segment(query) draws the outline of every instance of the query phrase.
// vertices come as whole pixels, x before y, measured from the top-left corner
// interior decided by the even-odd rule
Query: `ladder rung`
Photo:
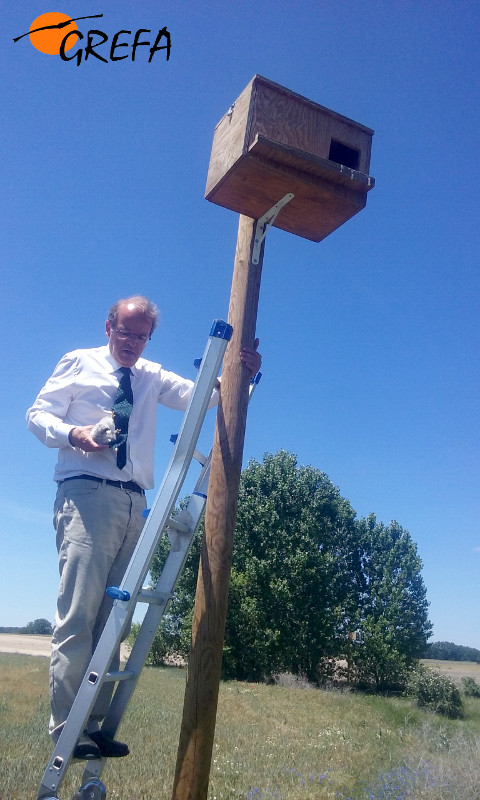
[[[176,530],[177,532],[187,534],[191,532],[191,527],[180,522],[181,521],[176,521],[175,517],[170,517],[167,522],[166,527],[172,529]]]
[[[144,589],[138,594],[137,598],[138,602],[143,602],[155,605],[161,605],[165,604],[173,597],[173,593],[158,593],[152,590],[148,590]]]
[[[193,452],[193,456],[191,456],[197,460],[203,467],[207,461],[207,457],[201,453],[198,449],[195,448]],[[169,440],[173,443],[175,443],[178,437],[178,434],[172,434]]]
[[[130,680],[135,677],[135,673],[131,671],[127,670],[121,670],[117,671],[107,672],[104,679],[106,681],[116,681],[118,682],[123,681]]]
[[[199,450],[195,449],[193,455],[193,457],[202,465],[200,466],[204,466],[207,460],[207,457],[200,452]]]

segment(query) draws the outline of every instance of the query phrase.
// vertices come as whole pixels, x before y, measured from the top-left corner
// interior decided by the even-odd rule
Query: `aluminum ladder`
[[[221,320],[214,320],[202,359],[197,363],[199,368],[193,392],[179,432],[175,439],[174,450],[137,545],[120,586],[107,588],[107,592],[114,600],[111,612],[42,779],[36,800],[58,800],[58,791],[72,759],[75,746],[86,724],[102,686],[108,682],[118,683],[101,729],[105,734],[113,738],[139,678],[161,619],[166,610],[183,567],[204,509],[210,469],[210,457],[204,458],[195,448],[232,330],[231,326]],[[148,608],[139,632],[124,669],[109,671],[111,662],[121,644],[138,602],[148,603]],[[82,785],[71,800],[105,800],[106,789],[100,778],[106,759],[88,760],[82,778]],[[161,575],[154,589],[142,588],[159,541],[167,530],[171,546]],[[193,457],[200,461],[202,469],[186,509],[171,516]]]

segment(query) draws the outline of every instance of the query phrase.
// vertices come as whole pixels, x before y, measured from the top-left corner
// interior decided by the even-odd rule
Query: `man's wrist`
[[[71,428],[68,434],[68,440],[69,444],[73,447],[76,447],[72,439],[72,435],[76,429],[74,426],[73,428]]]

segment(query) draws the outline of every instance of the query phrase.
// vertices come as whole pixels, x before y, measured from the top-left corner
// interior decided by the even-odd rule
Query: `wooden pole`
[[[254,342],[263,257],[263,243],[258,266],[252,264],[251,257],[256,221],[240,214],[228,320],[233,327],[233,333],[225,354],[206,508],[205,529],[197,584],[187,681],[173,793],[174,800],[205,800],[207,795],[215,726],[234,535],[248,401],[248,391],[251,374],[238,357],[243,346],[252,347]]]

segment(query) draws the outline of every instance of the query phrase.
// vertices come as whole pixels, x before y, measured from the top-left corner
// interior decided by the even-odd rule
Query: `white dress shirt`
[[[127,463],[121,471],[116,464],[116,451],[110,448],[87,453],[70,445],[68,437],[72,428],[95,424],[111,412],[122,373],[110,352],[109,345],[96,348],[72,351],[62,358],[27,414],[28,427],[47,447],[60,448],[53,479],[57,481],[80,474],[88,474],[107,479],[126,481],[133,480],[146,490],[154,486],[154,446],[158,403],[183,412],[187,407],[194,385],[192,381],[164,369],[157,363],[140,358],[131,369],[131,380],[133,395],[133,409],[130,417],[127,444]],[[210,406],[215,405],[219,394],[214,390]]]

